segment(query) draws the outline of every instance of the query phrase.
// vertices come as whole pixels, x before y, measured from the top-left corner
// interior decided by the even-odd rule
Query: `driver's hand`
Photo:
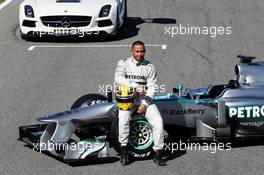
[[[141,96],[144,96],[146,94],[145,87],[143,86],[139,86],[136,88],[136,92]]]
[[[141,104],[138,108],[137,113],[139,113],[141,115],[145,113],[146,112],[147,106],[145,104]]]

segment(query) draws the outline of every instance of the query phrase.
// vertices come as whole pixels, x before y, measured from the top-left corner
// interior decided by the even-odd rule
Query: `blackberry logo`
[[[171,115],[169,116],[176,115],[203,115],[205,111],[205,109],[190,109],[192,108],[180,110],[170,109],[163,109],[165,108],[161,109],[161,113],[165,115]]]

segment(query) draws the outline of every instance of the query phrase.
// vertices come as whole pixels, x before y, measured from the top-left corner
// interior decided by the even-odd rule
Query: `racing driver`
[[[129,127],[132,113],[136,112],[141,115],[145,116],[145,117],[151,125],[153,130],[154,144],[153,148],[154,154],[154,162],[161,166],[167,165],[165,161],[162,157],[162,151],[164,146],[163,125],[163,121],[159,111],[155,104],[152,104],[152,99],[155,94],[157,87],[157,77],[156,70],[153,64],[148,61],[144,59],[145,51],[145,44],[141,41],[135,41],[132,45],[131,49],[132,55],[131,57],[124,59],[118,61],[115,74],[115,82],[119,85],[125,85],[130,87],[135,88],[139,95],[139,98],[137,108],[132,108],[127,110],[123,110],[119,108],[119,141],[121,145],[121,163],[123,166],[129,163],[127,148],[128,139],[129,135]]]

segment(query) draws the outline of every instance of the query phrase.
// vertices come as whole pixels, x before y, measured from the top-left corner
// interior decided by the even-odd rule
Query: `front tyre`
[[[37,40],[38,39],[40,39],[38,35],[39,34],[29,32],[29,33],[26,34],[21,31],[21,29],[19,30],[21,39],[27,41],[33,41],[33,42]]]
[[[80,140],[90,139],[94,139],[96,137],[101,136],[106,134],[106,130],[104,125],[99,123],[94,123],[96,124],[88,124],[84,127],[81,128],[75,132],[75,135],[80,138]],[[71,110],[79,108],[87,107],[93,105],[107,101],[107,97],[104,96],[100,94],[88,94],[81,97],[74,102],[71,108]]]
[[[124,23],[126,21],[127,17],[127,0],[125,0],[125,8],[124,19]]]
[[[20,36],[22,40],[29,40],[29,36],[25,34],[20,30]]]
[[[130,133],[127,148],[128,146],[128,152],[131,157],[136,158],[145,158],[150,156],[152,152],[152,148],[154,144],[152,128],[149,123],[144,117],[137,115],[133,116],[132,115],[132,119],[130,123]],[[110,137],[111,143],[115,150],[119,153],[120,153],[120,144],[118,141],[118,117],[116,117],[112,124],[111,129],[111,135]]]
[[[119,14],[118,10],[117,9],[116,18],[115,27],[115,31],[113,33],[109,35],[109,39],[112,41],[118,40],[120,27]]]

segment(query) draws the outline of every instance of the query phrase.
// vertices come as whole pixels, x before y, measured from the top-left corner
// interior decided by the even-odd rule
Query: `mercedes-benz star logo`
[[[64,27],[69,27],[71,24],[70,18],[69,20],[67,17],[64,17],[61,21],[61,25]]]

